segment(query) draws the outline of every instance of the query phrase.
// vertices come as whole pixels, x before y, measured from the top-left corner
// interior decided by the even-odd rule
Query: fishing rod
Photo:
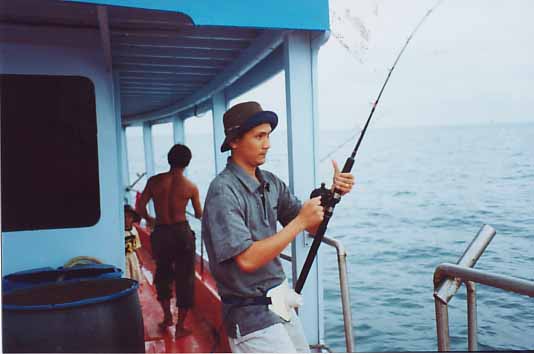
[[[141,172],[143,173],[137,173],[137,177],[135,181],[129,185],[125,187],[125,190],[126,192],[135,191],[133,188],[146,174],[146,172]]]
[[[324,217],[314,237],[313,242],[295,286],[295,291],[300,294],[304,286],[306,280],[319,248],[336,205],[341,200],[341,193],[337,188],[332,192],[326,188],[323,182],[320,188],[314,190],[311,194],[311,198],[321,196],[321,205],[325,208]],[[352,170],[358,150],[377,106],[384,90],[400,58],[414,35],[423,23],[434,10],[440,5],[443,0],[439,0],[423,17],[409,36],[389,71],[387,76],[372,107],[371,111],[363,129],[351,154],[347,159],[343,168],[342,173],[346,173]]]

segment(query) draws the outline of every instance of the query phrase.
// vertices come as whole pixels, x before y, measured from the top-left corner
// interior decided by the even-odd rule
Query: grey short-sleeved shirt
[[[209,258],[210,269],[217,283],[219,294],[223,296],[230,295],[244,297],[262,296],[269,289],[280,284],[286,278],[282,266],[278,257],[251,274],[241,271],[233,258],[247,249],[253,242],[274,235],[277,231],[276,224],[278,220],[284,226],[297,216],[302,204],[289,190],[283,181],[270,172],[257,170],[256,176],[264,183],[260,183],[229,159],[226,168],[211,182],[205,202],[205,207],[202,219],[202,237],[205,243]],[[240,334],[245,335],[282,321],[279,317],[267,309],[267,305],[231,306],[223,304],[223,315],[228,335],[236,338],[236,324]],[[265,202],[260,198],[263,190]]]

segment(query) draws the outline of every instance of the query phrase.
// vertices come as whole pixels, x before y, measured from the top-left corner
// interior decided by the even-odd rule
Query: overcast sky
[[[534,121],[534,0],[444,0],[436,10],[430,15],[411,41],[393,73],[376,115],[376,125],[385,126],[409,125],[466,124],[508,121]],[[320,52],[320,104],[322,116],[331,112],[348,126],[356,119],[361,122],[367,118],[370,106],[403,44],[427,10],[435,5],[437,1],[417,0],[406,1],[384,0],[331,0],[332,37]],[[335,37],[340,35],[353,51],[346,50]],[[322,127],[327,127],[323,118]]]
[[[485,124],[496,122],[534,122],[534,0],[443,0],[439,7],[430,15],[413,38],[394,71],[373,119],[373,126],[378,127],[433,125]],[[427,11],[436,4],[436,0],[330,0],[331,22],[332,33],[327,43],[319,50],[319,90],[320,130],[357,129],[363,125],[388,71],[408,37]],[[260,101],[264,107],[285,115],[285,104],[283,74],[278,76],[238,100],[253,99]],[[197,122],[189,120],[188,129],[196,130]],[[205,126],[205,120],[197,126]]]

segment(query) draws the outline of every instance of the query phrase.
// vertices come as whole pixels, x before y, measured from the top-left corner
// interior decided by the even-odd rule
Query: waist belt
[[[247,297],[242,297],[229,295],[227,296],[222,296],[221,299],[224,304],[231,305],[245,306],[252,305],[269,305],[272,303],[270,297],[263,296]]]

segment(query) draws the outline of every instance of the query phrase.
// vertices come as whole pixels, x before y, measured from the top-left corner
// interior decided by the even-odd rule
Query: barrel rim
[[[52,310],[61,309],[66,309],[78,307],[111,301],[129,294],[135,291],[139,288],[139,283],[135,280],[127,278],[118,278],[122,281],[123,280],[130,281],[130,286],[127,288],[112,294],[85,299],[76,301],[72,301],[59,304],[31,305],[17,305],[2,303],[3,310],[20,311]],[[115,281],[119,279],[76,279],[50,284],[44,284],[41,286],[37,286],[13,290],[3,295],[11,295],[20,292],[28,292],[32,290],[50,287],[56,285],[68,285],[76,283],[95,282],[106,282]]]

